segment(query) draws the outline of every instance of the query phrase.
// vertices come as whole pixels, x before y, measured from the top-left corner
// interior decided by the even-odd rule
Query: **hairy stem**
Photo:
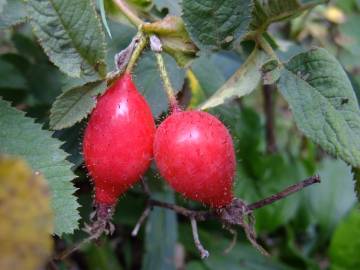
[[[177,106],[177,102],[175,93],[171,84],[169,76],[167,72],[164,60],[160,52],[156,52],[155,54],[156,56],[158,67],[160,74],[161,79],[162,79],[165,91],[168,97],[169,103],[171,108],[173,108]]]
[[[135,47],[135,48],[129,61],[126,68],[126,72],[129,73],[131,72],[141,54],[145,47],[146,47],[148,40],[146,36],[142,34],[139,34],[140,36]]]

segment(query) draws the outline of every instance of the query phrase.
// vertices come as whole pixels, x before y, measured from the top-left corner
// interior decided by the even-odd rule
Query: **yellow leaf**
[[[36,270],[41,268],[52,251],[53,245],[51,234],[53,233],[53,216],[50,205],[50,194],[46,183],[42,175],[37,172],[33,173],[30,167],[22,160],[0,155],[0,269],[5,270]]]
[[[345,22],[346,20],[346,15],[338,8],[334,6],[329,6],[329,7],[325,9],[324,13],[324,17],[331,22],[338,24],[341,24]]]

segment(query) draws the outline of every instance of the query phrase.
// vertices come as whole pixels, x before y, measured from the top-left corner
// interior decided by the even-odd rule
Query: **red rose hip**
[[[99,98],[96,107],[90,117],[85,133],[83,141],[83,151],[85,164],[95,185],[95,202],[99,204],[114,205],[120,195],[133,185],[148,168],[152,158],[155,126],[151,111],[145,99],[140,95],[132,81],[130,74],[124,74]]]
[[[190,199],[198,201],[216,208],[223,207],[231,203],[233,198],[232,187],[235,174],[236,162],[232,139],[226,127],[215,117],[205,112],[197,111],[181,111],[175,109],[173,113],[159,126],[155,135],[154,146],[154,157],[159,171],[163,178],[178,192]]]

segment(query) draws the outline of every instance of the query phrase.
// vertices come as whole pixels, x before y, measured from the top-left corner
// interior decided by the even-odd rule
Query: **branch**
[[[194,242],[201,255],[202,258],[206,258],[210,254],[202,245],[199,239],[197,228],[197,221],[203,221],[211,218],[216,217],[226,226],[231,225],[241,225],[244,229],[247,237],[254,247],[261,251],[263,254],[267,255],[267,253],[256,241],[256,237],[254,229],[254,223],[255,221],[252,215],[252,211],[273,203],[299,191],[306,187],[316,183],[320,183],[320,177],[315,175],[289,187],[278,193],[254,203],[246,205],[245,203],[238,199],[234,199],[233,203],[225,208],[213,210],[203,211],[190,210],[186,208],[173,204],[152,199],[150,196],[150,191],[145,181],[142,178],[142,186],[145,192],[149,197],[147,206],[136,225],[132,233],[133,236],[136,236],[141,226],[150,213],[151,209],[155,206],[172,210],[178,214],[182,215],[190,219],[193,233]],[[80,248],[85,244],[99,238],[102,233],[112,233],[112,227],[109,223],[113,209],[110,211],[97,211],[98,216],[101,212],[107,213],[106,222],[100,224],[99,228],[93,226],[91,227],[90,236],[84,239],[69,249],[54,257],[55,260],[62,260]],[[96,221],[93,225],[97,225]]]
[[[316,183],[321,183],[319,174],[308,178],[300,182],[288,187],[282,191],[264,199],[260,200],[256,202],[245,206],[246,211],[252,211],[258,209],[282,199],[295,193],[301,190],[306,187]],[[215,216],[215,212],[210,210],[208,211],[202,211],[190,210],[186,208],[179,206],[175,204],[165,202],[152,199],[149,199],[149,204],[152,206],[160,207],[164,208],[169,209],[181,215],[189,218],[193,218],[198,221],[203,221]]]
[[[59,254],[54,256],[53,260],[63,260],[74,252],[78,250],[88,243],[98,239],[104,234],[109,235],[113,234],[115,228],[111,221],[115,209],[113,205],[109,205],[100,203],[95,203],[95,214],[90,215],[92,224],[88,225],[85,223],[84,231],[88,233],[89,236],[65,250]]]
[[[267,153],[274,153],[277,151],[277,147],[275,133],[275,125],[274,104],[274,96],[273,96],[275,88],[274,85],[263,85],[264,108],[264,112],[266,121],[265,126],[266,124],[266,149]]]
[[[90,236],[84,239],[68,249],[64,250],[64,251],[57,255],[52,259],[56,260],[63,260],[73,253],[81,248],[86,244],[98,238],[98,235],[90,235]]]
[[[149,197],[151,196],[150,189],[144,178],[145,177],[141,177],[141,179],[140,183],[143,190],[145,194]]]
[[[177,213],[186,217],[195,219],[195,220],[199,221],[203,221],[210,218],[210,217],[214,215],[212,211],[202,211],[190,210],[186,208],[179,206],[175,204],[164,202],[152,199],[150,199],[149,202],[150,205],[164,208],[172,210]]]
[[[321,182],[319,174],[308,178],[298,183],[293,185],[278,193],[266,198],[254,203],[248,205],[247,208],[252,211],[253,210],[264,207],[265,206],[273,203],[299,191],[306,187],[316,183],[320,183]]]

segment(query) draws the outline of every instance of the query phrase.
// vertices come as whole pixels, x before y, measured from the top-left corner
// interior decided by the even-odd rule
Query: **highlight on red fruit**
[[[233,200],[232,186],[235,175],[236,166],[236,162],[232,139],[230,134],[226,127],[214,116],[208,113],[199,111],[185,111],[175,110],[158,128],[155,135],[154,146],[154,157],[159,171],[163,178],[178,192],[189,198],[217,208],[228,205]]]
[[[98,100],[95,108],[91,115],[84,135],[83,144],[83,151],[85,164],[95,185],[95,202],[110,205],[115,204],[119,196],[135,183],[148,168],[152,158],[155,129],[155,125],[150,107],[138,91],[132,80],[131,75],[126,73],[113,84]]]

